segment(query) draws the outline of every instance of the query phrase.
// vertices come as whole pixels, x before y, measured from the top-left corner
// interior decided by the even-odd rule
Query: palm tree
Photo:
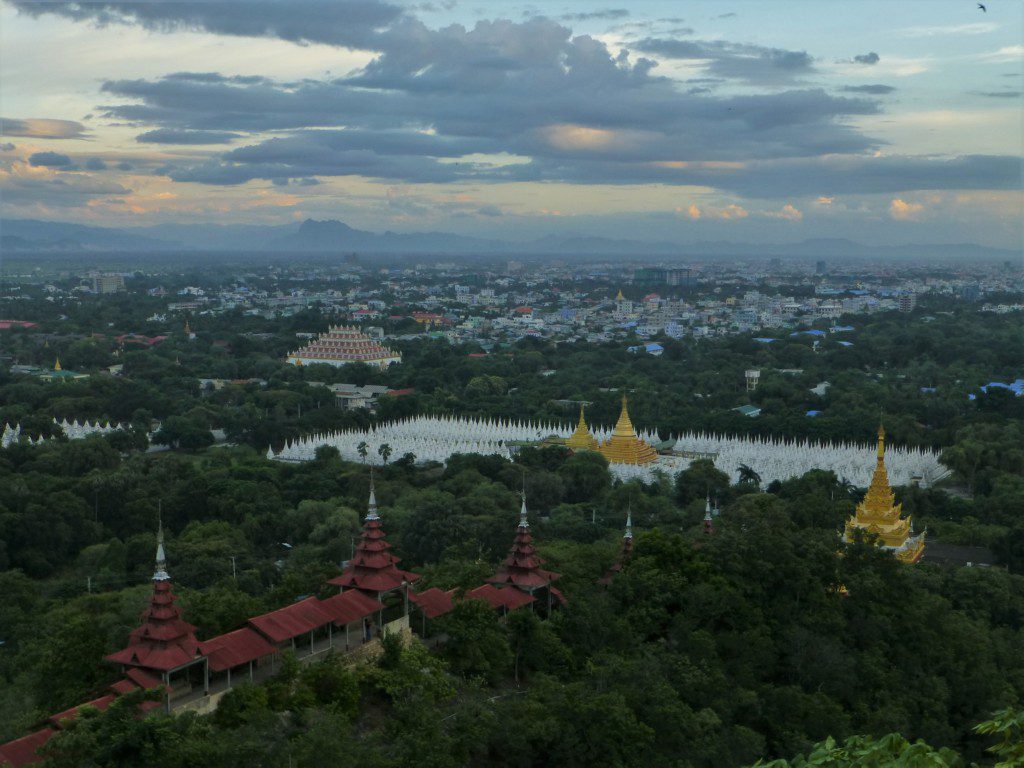
[[[383,442],[378,449],[378,453],[381,457],[385,465],[386,465],[392,453],[392,449],[389,444]]]
[[[761,476],[751,467],[745,464],[742,464],[738,467],[739,483],[752,483],[758,488],[761,482]]]
[[[365,465],[366,458],[368,454],[368,447],[367,442],[363,441],[358,444],[357,448],[357,452],[361,459]]]

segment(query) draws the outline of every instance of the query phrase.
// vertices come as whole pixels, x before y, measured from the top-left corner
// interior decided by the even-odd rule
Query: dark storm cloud
[[[560,17],[563,20],[570,21],[609,20],[615,20],[629,17],[630,13],[627,9],[619,8],[608,9],[591,12],[586,12],[567,14]]]
[[[694,183],[702,183],[731,191],[749,197],[809,196],[843,194],[889,193],[916,190],[963,189],[1019,189],[1021,181],[1021,159],[1010,156],[990,156],[972,155],[948,159],[908,156],[817,157],[754,162],[740,172],[712,169],[698,169],[690,175]]]
[[[1022,91],[1006,90],[1007,91],[983,92],[976,92],[975,95],[977,95],[989,98],[1011,98],[1016,99],[1022,96]]]
[[[13,176],[7,179],[3,191],[5,204],[14,206],[23,205],[43,205],[48,207],[69,208],[84,206],[91,200],[112,195],[123,195],[130,194],[130,190],[115,182],[99,179],[88,174],[80,174],[76,173],[47,178],[40,178],[32,176]]]
[[[278,38],[298,43],[320,43],[343,46],[371,46],[378,31],[401,16],[402,11],[398,6],[376,0],[272,0],[244,4],[220,0],[197,0],[181,2],[71,2],[24,0],[9,0],[13,5],[23,12],[37,17],[44,14],[53,14],[79,21],[90,21],[100,25],[119,24],[132,25],[159,32],[197,29],[220,35]]]
[[[73,165],[72,160],[66,155],[53,152],[39,152],[31,155],[28,159],[30,165],[37,167],[66,168]]]
[[[814,72],[812,57],[805,52],[722,41],[686,41],[669,38],[645,38],[633,44],[636,49],[646,53],[670,59],[701,61],[707,74],[754,83],[766,84],[792,81]]]
[[[98,171],[105,170],[107,167],[105,162],[100,158],[94,157],[87,160],[84,165],[84,169],[91,171]]]
[[[135,137],[136,141],[142,143],[172,144],[181,145],[200,145],[229,143],[233,140],[241,137],[240,134],[230,132],[203,130],[181,130],[163,128],[146,132]]]
[[[16,119],[0,118],[0,134],[8,136],[19,136],[31,138],[50,139],[72,139],[82,137],[85,132],[85,127],[80,123],[75,121],[40,118]]]
[[[907,156],[862,156],[841,158],[832,156],[752,162],[737,168],[724,168],[698,163],[683,168],[595,161],[575,163],[553,171],[551,164],[535,162],[515,168],[511,178],[521,181],[545,181],[557,178],[578,183],[605,183],[642,184],[691,185],[711,187],[752,199],[769,199],[861,194],[894,193],[916,190],[965,189],[1018,189],[1021,181],[1019,158],[1005,156],[967,156],[944,160]]]
[[[872,65],[877,64],[880,60],[880,56],[875,52],[870,52],[866,54],[853,56],[853,62],[864,65]]]
[[[482,21],[468,29],[455,24],[435,31],[406,15],[375,33],[378,53],[361,71],[338,79],[280,82],[264,77],[228,77],[218,73],[177,73],[158,79],[113,80],[102,85],[109,102],[101,111],[108,118],[170,133],[279,134],[202,159],[184,159],[154,170],[176,181],[233,186],[257,179],[288,186],[319,177],[357,176],[412,183],[539,181],[705,185],[752,197],[949,188],[1007,188],[1006,159],[963,158],[945,163],[870,155],[884,144],[849,124],[849,117],[879,113],[879,101],[868,97],[887,94],[889,86],[850,86],[845,97],[817,88],[763,89],[755,95],[717,95],[696,90],[686,94],[678,81],[657,75],[654,61],[624,52],[613,56],[604,43],[546,18]],[[813,59],[805,52],[719,41],[686,41],[649,37],[635,47],[662,57],[702,61],[706,82],[775,85],[794,83],[815,72]],[[519,159],[509,164],[487,160],[503,154]]]
[[[865,84],[867,85],[849,86],[844,86],[839,89],[843,92],[860,93],[875,95],[886,95],[894,92],[898,89],[892,86],[881,84]]]
[[[357,174],[395,180],[444,182],[470,178],[499,180],[536,172],[521,165],[499,168],[458,159],[464,155],[505,153],[541,159],[571,177],[569,165],[596,157],[619,163],[799,156],[819,152],[842,153],[870,150],[878,144],[839,122],[846,116],[876,113],[877,105],[871,100],[835,97],[817,89],[721,99],[679,92],[674,81],[652,75],[653,61],[611,55],[604,44],[587,36],[572,37],[569,29],[546,18],[522,22],[484,21],[469,30],[456,26],[433,31],[407,18],[381,35],[385,50],[356,75],[335,80],[278,83],[262,78],[242,80],[213,73],[179,73],[157,80],[126,80],[104,83],[104,93],[132,101],[104,106],[107,117],[180,131],[291,131],[290,135],[240,147],[208,161],[165,169],[171,179],[212,184],[238,184],[250,180]],[[807,71],[809,56],[759,47],[715,45],[720,57],[747,57],[789,72]],[[345,129],[302,130],[335,125]]]

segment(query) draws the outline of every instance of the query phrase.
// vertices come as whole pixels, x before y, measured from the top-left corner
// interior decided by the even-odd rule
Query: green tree
[[[438,621],[440,628],[449,637],[444,647],[444,654],[453,671],[468,677],[481,676],[495,684],[512,666],[513,659],[506,637],[495,612],[488,603],[480,600],[467,600],[456,604],[454,609]]]

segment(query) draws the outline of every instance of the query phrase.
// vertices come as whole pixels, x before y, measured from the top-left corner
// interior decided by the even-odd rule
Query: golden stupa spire
[[[623,301],[626,299],[625,298],[621,290],[622,289],[619,289],[616,297],[616,301]]]
[[[61,371],[62,367],[58,356],[55,360],[54,370],[57,371]]]
[[[579,420],[576,428],[572,436],[566,440],[566,445],[573,450],[599,450],[599,446],[598,442],[591,433],[585,421],[584,407],[581,403]]]
[[[867,492],[861,503],[857,505],[854,515],[848,519],[845,527],[844,540],[848,542],[852,541],[856,530],[876,536],[878,545],[884,549],[893,551],[901,562],[915,563],[922,557],[924,549],[924,534],[912,536],[911,516],[901,517],[902,505],[895,503],[895,495],[890,485],[885,464],[885,428],[880,424],[878,431],[876,466]]]
[[[628,398],[624,393],[621,402],[621,408],[620,415],[615,427],[614,434],[619,435],[636,437],[635,431],[628,413]]]
[[[622,409],[612,435],[598,450],[612,463],[639,464],[646,464],[657,460],[657,453],[651,445],[639,439],[632,424],[628,411],[628,400],[625,393],[622,398]]]

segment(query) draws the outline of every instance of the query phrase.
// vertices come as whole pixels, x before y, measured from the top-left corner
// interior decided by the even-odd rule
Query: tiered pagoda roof
[[[511,585],[531,593],[536,589],[550,586],[552,582],[559,578],[560,574],[542,569],[545,560],[538,556],[533,545],[527,515],[526,501],[524,495],[522,503],[519,523],[512,547],[496,574],[486,581],[490,584],[501,586]]]
[[[866,497],[857,506],[854,515],[847,520],[843,539],[847,542],[852,541],[857,530],[877,536],[878,547],[893,552],[900,561],[913,564],[919,561],[923,555],[925,544],[925,533],[913,536],[911,516],[901,517],[901,504],[895,504],[895,497],[890,485],[884,460],[885,448],[885,428],[880,426],[878,432],[877,454],[876,465]]]
[[[166,569],[162,525],[159,530],[156,557],[156,569],[152,579],[155,586],[148,607],[142,614],[142,624],[130,633],[128,646],[122,650],[107,656],[107,660],[129,667],[135,667],[167,673],[195,661],[199,651],[199,645],[194,634],[195,627],[181,619],[182,613],[171,590],[171,579]]]
[[[331,326],[329,330],[308,344],[296,351],[289,353],[288,362],[297,365],[320,363],[338,366],[358,362],[385,367],[393,363],[401,362],[401,354],[385,347],[353,326]]]
[[[378,513],[373,482],[371,477],[368,511],[361,536],[353,557],[341,575],[332,579],[327,583],[346,589],[357,589],[376,596],[396,589],[419,578],[419,574],[403,571],[396,566],[400,559],[390,553],[391,545],[387,542]]]
[[[628,560],[631,555],[633,547],[633,535],[631,513],[631,509],[627,514],[626,526],[619,553],[616,560],[598,583],[605,586],[609,585],[618,573],[622,570],[624,563]]]
[[[584,409],[581,404],[579,420],[576,428],[574,432],[566,441],[566,445],[574,451],[584,450],[599,451],[599,446],[598,441],[591,432],[585,420]]]
[[[611,437],[599,447],[599,451],[612,463],[639,465],[654,462],[658,456],[654,448],[646,442],[638,438],[629,416],[627,397],[623,395],[621,412]]]

